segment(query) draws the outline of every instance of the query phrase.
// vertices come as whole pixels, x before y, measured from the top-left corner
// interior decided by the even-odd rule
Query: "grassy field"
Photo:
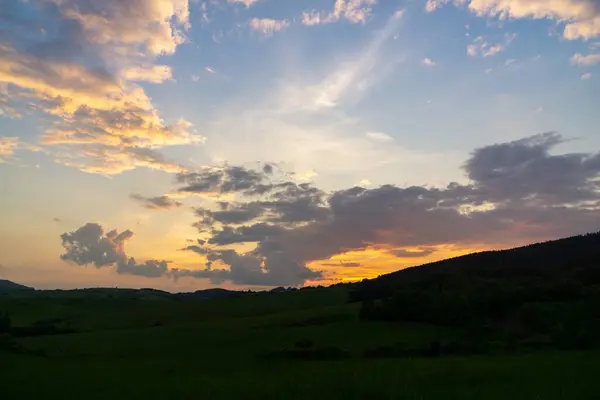
[[[371,359],[363,357],[364,349],[401,343],[407,346],[422,347],[434,340],[447,340],[461,332],[432,326],[405,323],[363,322],[358,319],[358,304],[347,304],[345,289],[329,289],[270,294],[230,299],[197,301],[33,298],[0,300],[0,309],[12,313],[14,325],[29,325],[44,319],[66,319],[78,333],[21,338],[18,342],[28,349],[42,349],[46,356],[0,354],[0,380],[3,399],[59,398],[63,399],[234,398],[264,398],[417,399],[596,399],[600,394],[600,381],[596,378],[600,367],[600,352],[540,352],[515,355],[464,357]],[[337,360],[300,360],[263,356],[294,348],[302,340],[312,342],[313,347],[334,348],[344,352],[344,358]]]

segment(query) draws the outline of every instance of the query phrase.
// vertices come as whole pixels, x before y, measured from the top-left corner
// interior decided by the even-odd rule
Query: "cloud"
[[[374,141],[385,142],[390,142],[394,141],[393,137],[385,133],[381,132],[368,132],[364,135],[369,139]]]
[[[87,0],[50,0],[41,4],[26,2],[13,2],[0,16],[0,23],[6,27],[0,50],[0,84],[13,88],[10,107],[18,112],[41,113],[51,121],[40,142],[57,162],[76,167],[86,171],[107,174],[117,173],[144,165],[129,157],[136,153],[136,148],[154,149],[165,146],[203,142],[203,138],[195,132],[191,124],[183,119],[173,124],[166,124],[152,104],[144,89],[135,82],[141,81],[159,83],[172,78],[171,67],[156,64],[157,57],[173,54],[179,44],[185,41],[184,33],[190,26],[187,0],[137,0],[129,1],[109,0],[98,3]],[[88,165],[85,157],[80,157],[80,162],[74,162],[68,157],[61,157],[65,154],[89,153],[95,155]],[[24,34],[32,29],[45,32],[45,36]],[[101,160],[101,155],[108,155],[108,160]]]
[[[118,272],[150,276],[164,276],[176,279],[186,277],[209,279],[215,284],[227,281],[242,285],[301,285],[308,280],[323,279],[323,272],[309,268],[311,262],[327,260],[350,251],[382,250],[401,258],[429,257],[440,245],[491,247],[506,247],[596,230],[600,220],[600,154],[573,153],[553,154],[553,150],[566,141],[559,134],[549,132],[506,143],[498,143],[475,149],[463,165],[469,184],[452,183],[444,187],[407,186],[385,185],[370,189],[356,187],[326,192],[308,183],[297,183],[272,178],[283,177],[270,164],[260,169],[227,166],[203,171],[178,179],[179,190],[236,194],[236,202],[216,200],[213,205],[197,209],[196,227],[201,237],[189,243],[183,250],[196,253],[205,266],[197,270],[174,268],[168,270],[166,262],[153,260],[139,264],[125,253],[124,245],[134,234],[130,231],[105,233],[98,224],[88,224],[61,237],[66,251],[62,258],[80,265],[113,266]],[[274,181],[265,182],[266,176]]]
[[[202,223],[198,226],[203,227],[209,224],[219,223],[224,224],[239,224],[251,221],[263,214],[263,211],[259,204],[242,204],[235,206],[233,206],[228,203],[222,203],[221,210],[213,211],[203,208],[196,209],[196,215],[202,217]],[[228,234],[233,232],[231,230]]]
[[[187,169],[180,164],[168,161],[161,154],[154,150],[142,147],[118,147],[98,145],[89,145],[83,144],[78,147],[78,152],[74,152],[67,150],[55,152],[55,160],[59,163],[67,166],[74,167],[84,172],[109,176],[142,167],[173,173],[181,173]]]
[[[75,231],[61,234],[62,244],[66,251],[61,257],[63,260],[73,262],[79,265],[83,265],[92,264],[98,268],[111,265],[127,259],[124,248],[125,242],[133,236],[133,232],[127,230],[120,233],[115,230],[109,232],[105,234],[103,229],[100,225],[93,223],[88,223]]]
[[[388,173],[390,164],[396,164],[397,168],[410,164],[414,166],[430,165],[435,155],[401,147],[398,143],[383,143],[370,140],[365,137],[366,130],[355,112],[350,113],[346,108],[358,105],[375,85],[376,86],[402,62],[403,56],[391,48],[395,44],[390,40],[398,31],[402,23],[398,18],[389,16],[388,23],[372,32],[366,45],[359,46],[355,56],[327,66],[327,70],[314,77],[304,71],[297,71],[297,79],[277,80],[275,87],[264,96],[251,104],[236,105],[218,110],[216,121],[212,124],[205,150],[214,163],[226,160],[234,165],[240,165],[257,160],[284,161],[289,169],[299,172],[314,170],[319,174],[318,180],[328,180],[331,172],[344,179],[358,180],[358,176],[351,177],[347,175],[373,175],[384,169]],[[302,180],[297,174],[293,180]],[[230,146],[233,140],[238,146]]]
[[[271,37],[274,33],[285,29],[290,26],[290,22],[287,20],[277,20],[265,18],[254,18],[250,20],[249,25],[252,30],[260,33],[266,37]]]
[[[551,132],[508,143],[492,145],[476,150],[464,166],[469,178],[475,182],[474,187],[483,200],[498,203],[515,202],[522,204],[553,206],[579,205],[580,203],[597,200],[600,184],[596,179],[600,170],[600,154],[580,154],[550,155],[549,150],[565,141],[561,136]]]
[[[183,39],[182,33],[177,30],[177,26],[187,29],[189,25],[189,9],[187,0],[136,0],[124,2],[113,0],[103,1],[101,7],[89,1],[71,0],[59,0],[57,3],[62,15],[81,24],[83,32],[90,42],[105,45],[104,49],[110,47],[109,53],[127,53],[141,48],[155,55],[166,54],[172,54]]]
[[[443,5],[450,3],[452,3],[456,6],[460,6],[465,4],[468,0],[427,0],[425,7],[426,11],[428,12],[432,12],[436,10]]]
[[[398,249],[390,250],[389,253],[394,255],[400,258],[418,258],[425,257],[432,254],[436,251],[435,248],[422,248],[418,250],[414,250]]]
[[[324,109],[337,106],[344,97],[353,93],[358,94],[367,90],[371,86],[375,80],[373,73],[375,69],[381,68],[380,54],[387,40],[395,33],[399,26],[401,19],[394,14],[382,29],[376,32],[373,38],[363,50],[359,58],[355,61],[346,63],[326,77],[320,84],[305,88],[301,92],[302,96],[292,96],[292,98],[299,97],[296,103],[306,104],[313,109]],[[314,97],[307,101],[306,97]]]
[[[16,137],[0,137],[0,163],[4,163],[8,157],[12,156],[17,148],[19,144],[19,139]]]
[[[588,80],[592,78],[592,74],[590,73],[585,73],[581,75],[581,80]]]
[[[209,279],[214,283],[221,283],[225,281],[230,281],[235,284],[267,286],[300,285],[309,279],[317,279],[321,278],[321,273],[309,269],[293,260],[286,259],[284,254],[273,253],[268,257],[258,257],[251,255],[238,254],[235,250],[214,250],[201,248],[203,241],[198,241],[198,245],[191,245],[183,249],[205,255],[208,261],[209,268],[199,270],[194,270],[174,268],[169,269],[169,261],[151,259],[141,263],[136,262],[135,258],[126,256],[125,243],[133,236],[133,232],[127,230],[120,233],[114,230],[105,234],[103,228],[95,223],[88,223],[75,231],[62,234],[61,238],[65,253],[60,257],[64,260],[81,266],[93,265],[97,268],[110,267],[114,268],[117,273],[152,278],[165,277],[175,279],[187,277],[202,279]],[[227,270],[210,268],[213,262],[220,262],[228,266]]]
[[[351,23],[366,23],[372,12],[372,7],[377,4],[377,0],[335,0],[334,7],[330,12],[319,12],[315,10],[304,12],[302,15],[302,24],[309,26],[333,23],[337,22],[341,19],[345,19]]]
[[[345,262],[341,261],[338,263],[322,263],[321,265],[325,266],[336,267],[358,267],[362,266],[362,264],[357,262]]]
[[[564,25],[563,37],[568,40],[582,39],[587,40],[600,36],[600,9],[596,0],[557,0],[553,1],[545,0],[463,0],[452,2],[457,6],[467,5],[468,9],[476,15],[502,19],[519,19],[523,18],[542,19],[552,19]],[[451,3],[451,0],[428,0],[426,7],[428,11],[433,11],[443,4]]]
[[[171,199],[167,196],[151,197],[145,197],[141,195],[137,194],[132,194],[130,197],[135,200],[141,202],[145,208],[152,209],[170,209],[180,207],[182,203]]]
[[[571,57],[571,64],[581,66],[592,66],[598,63],[600,63],[600,53],[597,53],[585,55],[578,53]]]
[[[1,164],[13,159],[13,155],[16,151],[24,149],[31,151],[41,151],[40,147],[29,143],[23,142],[17,137],[0,137],[0,164]]]
[[[249,7],[257,3],[262,0],[227,0],[228,3],[233,4],[242,4],[246,6],[247,7]]]
[[[178,278],[185,277],[206,278],[217,284],[227,281],[241,285],[274,286],[295,286],[302,285],[307,280],[316,280],[322,277],[322,272],[314,271],[299,263],[286,257],[285,253],[274,253],[267,257],[259,257],[247,254],[240,254],[233,250],[218,250],[208,252],[209,267],[202,270],[173,270],[173,277]],[[221,262],[229,269],[212,269],[212,263]]]
[[[60,259],[82,266],[93,265],[97,268],[108,267],[115,267],[118,273],[150,277],[154,278],[168,275],[168,261],[149,260],[141,264],[136,263],[135,259],[127,257],[124,246],[133,235],[133,231],[128,230],[120,232],[113,230],[105,234],[101,225],[94,223],[88,223],[72,232],[62,233],[61,238],[65,252]]]
[[[149,278],[156,278],[168,275],[168,262],[166,261],[148,260],[141,264],[136,263],[135,258],[130,258],[125,262],[118,262],[116,270],[119,274],[124,274],[148,277]]]
[[[122,72],[122,78],[127,80],[134,81],[145,81],[153,83],[160,83],[170,79],[172,79],[172,72],[170,67],[165,65],[154,65],[156,66],[142,67],[140,66],[130,67],[126,69]]]
[[[193,171],[183,172],[177,175],[177,182],[185,185],[179,189],[179,192],[193,194],[216,194],[241,193],[247,195],[262,194],[272,189],[270,178],[273,172],[273,164],[265,164],[261,170],[249,169],[244,167],[236,166],[206,167],[198,171]]]
[[[436,66],[436,62],[429,58],[424,58],[422,61],[423,66],[432,67]]]
[[[505,50],[508,45],[517,37],[517,34],[505,34],[504,38],[502,42],[494,43],[489,43],[485,37],[480,36],[475,39],[472,44],[468,45],[467,50],[467,54],[472,57],[488,57],[493,56]]]
[[[475,150],[463,166],[471,183],[467,185],[453,183],[444,188],[429,188],[417,186],[402,188],[391,185],[368,189],[358,187],[322,194],[311,203],[317,213],[307,218],[285,218],[286,208],[281,208],[276,200],[268,198],[258,201],[228,205],[228,211],[253,209],[254,220],[245,217],[242,226],[230,226],[224,220],[203,219],[197,224],[209,245],[218,247],[253,242],[257,247],[241,256],[262,260],[277,256],[305,267],[310,262],[328,259],[335,255],[370,248],[391,248],[390,252],[400,257],[423,257],[431,254],[436,246],[445,244],[468,245],[473,244],[510,245],[568,235],[595,229],[600,221],[600,183],[600,154],[575,154],[551,155],[550,150],[565,140],[555,133],[545,133],[513,142],[491,145]],[[300,198],[300,192],[290,191],[286,197],[287,204],[295,204]],[[309,216],[305,209],[297,215]],[[204,249],[206,255],[215,249]]]

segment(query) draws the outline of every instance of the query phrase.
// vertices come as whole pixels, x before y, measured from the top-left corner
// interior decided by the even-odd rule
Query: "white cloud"
[[[401,20],[392,15],[385,27],[375,33],[372,39],[362,50],[357,58],[334,67],[320,79],[315,80],[282,78],[280,85],[261,102],[224,108],[212,126],[205,149],[211,160],[219,159],[238,164],[256,160],[269,161],[284,161],[289,164],[289,169],[297,171],[314,170],[319,172],[318,180],[334,186],[344,182],[351,184],[363,178],[367,172],[389,174],[389,165],[400,165],[404,168],[419,168],[426,170],[436,156],[406,149],[394,142],[386,141],[383,134],[371,134],[375,139],[367,137],[368,127],[363,126],[357,118],[346,113],[344,107],[359,102],[372,86],[381,80],[398,60],[388,60],[388,53],[383,51],[387,42],[397,31]],[[432,169],[418,177],[419,181],[429,174],[433,177],[433,173]],[[306,77],[306,73],[303,68],[298,76]],[[335,175],[335,181],[328,181]]]
[[[290,22],[287,20],[277,20],[265,18],[261,19],[257,18],[253,18],[249,23],[250,28],[254,31],[262,34],[267,37],[272,36],[275,32],[280,31],[290,26]]]
[[[257,3],[262,0],[227,0],[227,2],[231,4],[235,4],[236,3],[246,5],[244,6],[249,7]]]
[[[484,36],[480,36],[475,39],[472,44],[467,46],[467,54],[472,57],[488,57],[493,56],[505,50],[508,45],[517,37],[517,34],[505,34],[503,41],[495,43],[490,43]]]
[[[426,11],[428,12],[432,12],[436,10],[443,5],[447,4],[451,2],[455,5],[458,6],[463,5],[465,4],[467,0],[427,0],[425,7]]]
[[[383,142],[390,142],[394,141],[393,137],[385,133],[381,132],[368,132],[364,135],[369,139],[374,141]]]
[[[316,171],[311,169],[312,170],[307,170],[298,172],[293,174],[293,179],[300,182],[312,182],[315,178],[319,176],[319,175]]]
[[[19,143],[19,139],[16,137],[0,137],[0,164],[6,162],[7,158],[13,155]]]
[[[590,73],[585,73],[581,75],[581,80],[588,80],[592,78],[592,74]]]
[[[129,54],[141,48],[155,55],[174,53],[177,46],[184,40],[181,32],[177,30],[174,21],[185,29],[189,28],[189,11],[188,0],[132,0],[128,1],[110,0],[94,3],[94,7],[89,6],[80,0],[53,0],[60,8],[62,15],[72,20],[76,20],[82,25],[84,34],[90,42],[101,45],[106,54],[113,56],[125,53]]]
[[[18,150],[25,149],[31,151],[42,151],[41,147],[29,143],[23,142],[17,137],[0,137],[0,164],[4,163],[12,159],[13,154]],[[0,112],[0,116],[2,115]]]
[[[381,62],[381,50],[384,45],[397,30],[401,20],[395,13],[389,19],[384,28],[378,31],[356,60],[344,63],[337,69],[332,72],[321,82],[315,85],[306,85],[291,88],[295,92],[288,93],[284,101],[290,105],[313,109],[325,109],[335,107],[345,100],[358,98],[375,82],[382,77],[384,67],[392,67]],[[375,73],[376,69],[380,73]]]
[[[160,83],[170,79],[172,79],[172,72],[170,67],[165,65],[155,65],[153,66],[145,67],[137,66],[125,68],[122,72],[122,78],[129,81],[146,81],[154,83]]]
[[[440,6],[451,2],[457,6],[468,4],[468,9],[473,13],[480,16],[495,17],[502,19],[518,19],[522,18],[543,19],[552,19],[565,25],[562,37],[569,40],[582,39],[587,40],[600,36],[600,9],[596,0],[454,0],[428,0],[425,7],[429,11],[434,11]]]
[[[163,146],[203,142],[203,138],[194,132],[190,123],[183,121],[169,125],[163,121],[143,87],[137,85],[137,80],[158,83],[173,78],[170,66],[156,64],[156,57],[173,54],[178,45],[184,41],[183,32],[190,27],[188,0],[107,0],[91,4],[84,0],[56,0],[57,9],[39,8],[43,14],[39,21],[43,28],[64,27],[43,42],[34,36],[25,36],[17,34],[28,25],[25,20],[13,19],[0,47],[0,83],[16,89],[10,96],[12,103],[18,103],[27,112],[42,112],[52,119],[41,141],[57,162],[87,170],[108,173],[113,165],[116,173],[139,166],[160,167],[159,156],[154,157],[152,162],[142,160],[139,149],[150,151]],[[17,5],[23,15],[30,12],[31,3],[22,2]],[[94,54],[100,61],[96,64],[89,62],[89,54]],[[173,169],[169,162],[162,162],[167,170]],[[74,154],[79,156],[77,162],[73,161]],[[0,106],[4,101],[4,96],[0,96]]]
[[[436,66],[436,62],[429,58],[425,58],[422,60],[422,64],[426,66],[431,67]]]
[[[338,22],[342,18],[352,23],[366,23],[372,12],[372,7],[377,4],[377,0],[336,0],[332,11],[328,12],[319,12],[314,10],[302,13],[302,23],[308,26]],[[397,11],[396,14],[401,13],[401,11]]]
[[[576,53],[578,54],[573,55],[571,59],[571,64],[575,65],[584,66],[591,66],[600,63],[600,53],[599,53],[584,55],[580,53]]]

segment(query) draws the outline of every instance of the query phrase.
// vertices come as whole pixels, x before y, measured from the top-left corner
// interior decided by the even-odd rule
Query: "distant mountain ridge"
[[[231,290],[220,288],[212,288],[188,292],[173,293],[151,288],[132,289],[134,288],[93,288],[71,289],[36,289],[12,282],[8,280],[0,280],[0,296],[21,297],[28,297],[75,298],[120,299],[158,300],[162,299],[175,300],[199,300],[222,299],[242,296],[260,292],[262,293],[288,291],[297,290],[294,288],[276,288],[269,291],[243,291]]]

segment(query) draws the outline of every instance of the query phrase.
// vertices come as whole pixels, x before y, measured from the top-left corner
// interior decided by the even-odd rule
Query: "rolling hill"
[[[8,280],[0,280],[0,294],[28,291],[33,291],[34,289],[29,287],[12,282]]]

